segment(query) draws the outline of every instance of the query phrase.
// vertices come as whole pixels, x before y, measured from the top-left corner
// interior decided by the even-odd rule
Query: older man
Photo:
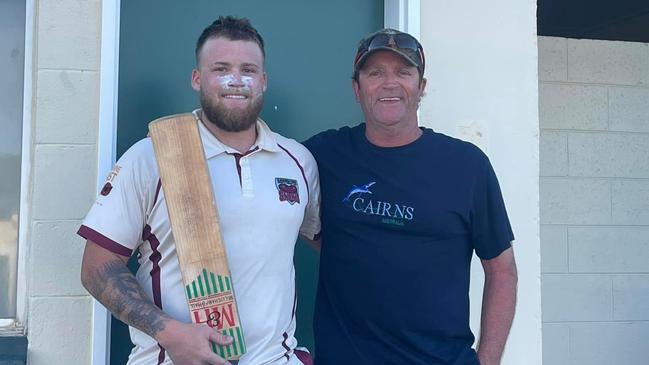
[[[315,315],[316,365],[365,364],[422,364],[493,365],[499,363],[514,314],[517,276],[511,243],[513,236],[497,180],[488,158],[476,146],[418,126],[417,110],[426,86],[424,50],[412,35],[389,29],[384,29],[366,37],[360,42],[354,62],[352,86],[365,117],[365,124],[320,133],[304,143],[318,161],[322,191],[322,233],[320,271]],[[469,295],[470,263],[474,250],[480,258],[485,272],[485,281],[480,338],[477,352],[472,348],[474,337],[469,327]]]

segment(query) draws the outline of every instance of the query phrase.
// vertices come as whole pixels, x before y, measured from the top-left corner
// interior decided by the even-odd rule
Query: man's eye
[[[368,75],[372,77],[380,76],[381,74],[382,73],[378,70],[373,70],[369,72]]]
[[[410,70],[406,69],[402,69],[401,71],[400,69],[400,74],[406,76],[412,75],[411,74]]]
[[[244,68],[243,71],[245,73],[255,73],[257,72],[256,69],[252,68]]]

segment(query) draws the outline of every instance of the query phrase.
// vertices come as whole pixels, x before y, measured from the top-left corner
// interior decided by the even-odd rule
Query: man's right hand
[[[85,248],[82,264],[81,279],[85,288],[120,320],[127,324],[140,330],[154,338],[164,347],[176,365],[226,365],[231,364],[212,352],[211,343],[222,345],[227,345],[231,343],[232,339],[217,332],[205,324],[201,325],[182,323],[172,318],[155,305],[146,295],[135,278],[126,265],[128,258],[114,253],[89,240]]]
[[[160,331],[156,339],[161,346],[165,348],[175,365],[231,365],[231,363],[215,354],[212,350],[211,343],[219,345],[228,345],[232,343],[232,338],[219,333],[205,324],[188,324],[173,320],[167,320],[165,324],[164,330]]]

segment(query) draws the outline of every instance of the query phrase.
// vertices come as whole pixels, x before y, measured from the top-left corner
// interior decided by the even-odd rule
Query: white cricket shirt
[[[293,354],[297,342],[295,338],[295,311],[297,301],[293,260],[295,242],[299,233],[312,240],[320,231],[319,209],[320,193],[316,162],[308,150],[295,141],[273,133],[261,119],[257,121],[257,141],[245,155],[221,143],[200,121],[195,111],[206,156],[227,253],[247,351],[240,361],[239,365],[280,364],[301,364]],[[113,252],[127,257],[137,249],[140,267],[135,276],[151,300],[170,316],[187,323],[191,322],[166,206],[151,139],[145,138],[134,145],[121,157],[109,175],[105,185],[78,232],[82,236]],[[129,365],[171,364],[169,357],[154,339],[134,328],[129,329],[135,346],[129,358]]]

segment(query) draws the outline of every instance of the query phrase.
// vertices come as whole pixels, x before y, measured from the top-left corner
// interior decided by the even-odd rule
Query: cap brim
[[[385,46],[383,47],[379,47],[375,48],[368,52],[360,58],[356,64],[355,70],[360,70],[363,66],[367,59],[373,54],[378,51],[383,50],[387,50],[396,53],[406,60],[410,64],[415,67],[421,66],[411,58],[404,52],[397,48],[389,47]]]

